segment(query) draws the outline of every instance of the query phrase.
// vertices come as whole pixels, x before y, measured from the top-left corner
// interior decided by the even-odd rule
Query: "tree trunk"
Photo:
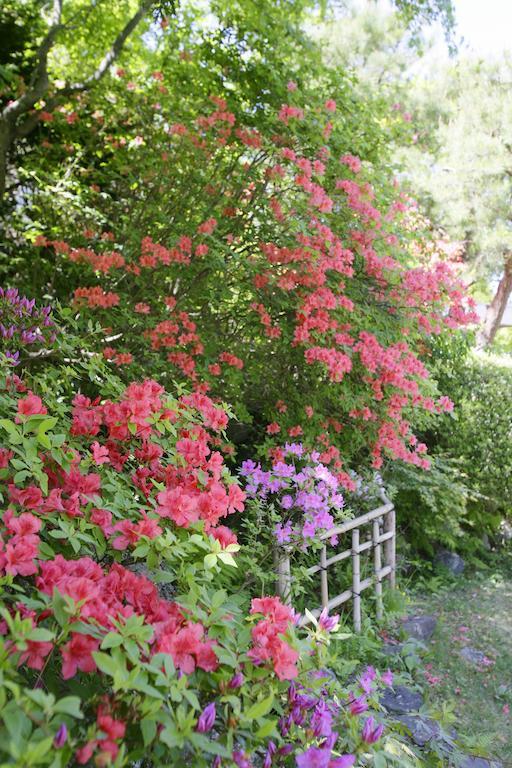
[[[493,341],[497,332],[500,327],[507,304],[512,291],[512,254],[509,254],[505,262],[504,271],[493,299],[487,308],[486,313],[479,332],[477,336],[477,348],[482,349],[489,346]]]
[[[12,139],[12,132],[11,127],[8,121],[0,118],[0,205],[4,195],[6,186],[7,167],[8,155]]]

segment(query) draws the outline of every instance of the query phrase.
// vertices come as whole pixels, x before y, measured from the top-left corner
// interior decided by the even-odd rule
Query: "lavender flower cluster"
[[[46,306],[38,308],[34,299],[29,299],[20,295],[18,290],[14,288],[5,289],[0,286],[0,349],[10,365],[18,365],[20,358],[20,349],[26,346],[39,344],[52,345],[56,337],[55,324],[51,316],[51,306]]]
[[[319,459],[320,454],[315,451],[307,453],[301,444],[287,443],[281,453],[282,459],[275,461],[269,471],[264,471],[259,463],[249,460],[242,462],[240,473],[245,481],[245,490],[248,497],[273,502],[281,514],[283,522],[278,523],[274,531],[277,539],[280,544],[301,542],[304,547],[314,539],[317,533],[330,530],[335,525],[335,516],[339,517],[345,501],[339,490],[338,480]],[[333,537],[332,544],[336,543],[337,538]]]
[[[357,681],[355,689],[349,691],[347,700],[336,702],[326,689],[315,692],[292,683],[288,692],[288,713],[281,718],[278,726],[283,739],[293,739],[294,729],[307,730],[314,742],[306,751],[296,755],[296,764],[298,768],[349,768],[355,764],[358,751],[366,752],[369,745],[379,742],[384,730],[384,725],[376,723],[373,717],[367,717],[361,724],[354,722],[355,728],[345,728],[350,723],[346,722],[342,734],[349,732],[355,735],[359,730],[359,734],[351,744],[351,751],[347,752],[347,743],[343,737],[340,741],[339,727],[342,723],[341,716],[349,719],[358,718],[369,709],[368,697],[373,695],[381,685],[392,685],[393,677],[391,671],[379,675],[373,667],[368,667]]]

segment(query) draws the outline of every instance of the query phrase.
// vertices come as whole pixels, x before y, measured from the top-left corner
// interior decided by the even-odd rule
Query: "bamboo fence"
[[[352,599],[353,605],[353,623],[355,632],[361,632],[361,596],[364,591],[373,586],[375,595],[377,619],[381,619],[383,614],[383,581],[387,578],[392,589],[396,585],[396,519],[394,506],[381,491],[382,505],[365,514],[334,527],[321,535],[322,547],[320,551],[320,563],[308,569],[308,575],[320,574],[320,607],[310,611],[317,618],[324,607],[329,612]],[[284,546],[275,550],[274,557],[277,579],[277,592],[284,601],[290,602],[292,578],[290,564],[290,554]],[[349,558],[352,562],[352,586],[334,597],[329,597],[328,569]],[[351,547],[328,557],[328,549],[331,537],[336,536],[339,542],[351,531]],[[373,553],[373,562],[372,575],[361,579],[361,555],[366,552]],[[303,617],[302,624],[307,623],[308,619]]]

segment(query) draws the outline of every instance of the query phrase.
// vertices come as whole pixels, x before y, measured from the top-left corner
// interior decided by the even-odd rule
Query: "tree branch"
[[[65,96],[78,92],[86,90],[92,85],[102,79],[112,64],[119,56],[127,39],[153,4],[153,0],[143,0],[138,11],[127,23],[118,35],[109,50],[105,55],[94,72],[82,82],[66,85],[59,93]]]
[[[17,117],[32,108],[38,100],[42,98],[48,88],[49,82],[47,67],[48,61],[48,55],[54,44],[57,35],[62,27],[61,23],[63,0],[54,0],[49,29],[38,50],[36,56],[37,63],[31,79],[29,88],[20,98],[7,105],[1,112],[1,118],[7,122],[13,124]]]

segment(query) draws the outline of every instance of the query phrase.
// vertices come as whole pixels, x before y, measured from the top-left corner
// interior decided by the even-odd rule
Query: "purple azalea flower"
[[[235,750],[232,754],[232,758],[236,765],[240,768],[251,768],[251,761],[247,758],[246,753],[241,750]]]
[[[365,743],[370,744],[376,743],[381,737],[383,733],[384,729],[384,724],[377,725],[373,717],[371,717],[366,720],[362,730],[362,739]]]
[[[376,675],[375,669],[370,665],[365,671],[359,680],[359,683],[363,691],[367,694],[371,693],[374,689],[374,686],[372,684],[375,679]]]
[[[296,756],[296,764],[298,768],[328,768],[331,757],[331,749],[322,749],[314,747],[311,747],[303,753]]]
[[[381,679],[383,683],[387,686],[392,686],[394,677],[393,674],[389,668],[387,671],[382,674],[381,675]]]
[[[302,444],[298,443],[286,443],[284,449],[285,455],[292,455],[296,456],[300,458],[303,454],[304,450]]]
[[[271,768],[273,757],[277,750],[276,744],[272,741],[269,741],[263,764],[263,768]]]
[[[259,467],[254,461],[250,460],[243,461],[241,466],[240,473],[242,476],[246,476],[250,475],[253,471]]]
[[[369,707],[365,696],[361,696],[357,698],[352,698],[349,707],[352,715],[358,715],[368,710]]]
[[[294,501],[292,496],[288,494],[284,496],[283,496],[281,500],[281,504],[282,508],[287,510],[292,508]]]
[[[332,731],[332,715],[325,702],[320,701],[315,708],[315,709],[311,718],[311,725],[315,737],[317,738],[321,736],[328,737]]]
[[[332,759],[329,764],[329,768],[350,768],[355,764],[356,756],[352,754],[347,754],[336,758]]]
[[[216,703],[212,702],[206,706],[200,715],[196,727],[196,731],[200,733],[205,733],[209,732],[212,728],[214,724],[216,716],[216,709],[215,704]]]
[[[289,542],[292,536],[292,526],[290,522],[287,522],[284,526],[277,524],[274,529],[274,533],[279,544],[283,544]]]
[[[244,678],[243,673],[239,671],[232,677],[228,684],[228,688],[234,689],[238,688],[242,686],[244,682]]]
[[[320,615],[318,622],[318,627],[322,630],[326,632],[331,632],[335,630],[339,622],[339,614],[337,615],[329,616],[327,607],[324,607]]]
[[[54,738],[53,742],[53,746],[57,749],[59,749],[63,747],[67,740],[68,733],[66,725],[62,723],[59,728]]]

